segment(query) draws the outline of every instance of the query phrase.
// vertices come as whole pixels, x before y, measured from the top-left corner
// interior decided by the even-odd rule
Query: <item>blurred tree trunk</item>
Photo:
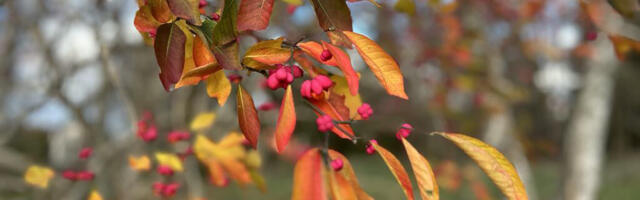
[[[598,190],[600,183],[600,174],[602,166],[608,121],[611,109],[611,100],[614,83],[614,74],[618,67],[610,41],[605,37],[601,37],[594,43],[594,53],[592,58],[587,60],[588,71],[583,81],[583,87],[577,98],[577,104],[568,126],[568,131],[565,137],[565,167],[566,165],[564,188],[564,199],[569,200],[587,200],[596,199]]]

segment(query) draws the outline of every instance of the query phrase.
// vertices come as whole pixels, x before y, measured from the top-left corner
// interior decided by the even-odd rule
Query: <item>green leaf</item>
[[[186,20],[190,23],[198,26],[202,24],[200,17],[199,8],[198,10],[199,1],[197,0],[167,0],[170,9],[172,13],[181,18]]]
[[[159,75],[161,81],[166,91],[169,91],[170,85],[178,82],[181,76],[185,57],[185,49],[186,37],[183,31],[174,23],[167,23],[158,27],[154,45],[154,48],[157,61],[161,71]]]
[[[219,22],[215,27],[213,31],[214,44],[217,46],[221,46],[231,42],[235,42],[238,34],[237,27],[237,22],[238,6],[236,0],[225,0],[224,7],[221,18]]]
[[[347,6],[346,1],[342,0],[311,0],[320,26],[326,31],[331,30],[345,31],[343,30],[352,31],[352,21],[350,11]]]

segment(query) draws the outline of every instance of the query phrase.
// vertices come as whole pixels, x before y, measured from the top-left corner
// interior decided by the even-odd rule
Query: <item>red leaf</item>
[[[159,76],[166,91],[168,91],[171,84],[177,83],[180,79],[184,62],[186,37],[183,31],[174,23],[167,23],[169,24],[164,24],[158,27],[157,34],[155,39],[154,48],[157,61],[161,70]]]
[[[268,26],[270,18],[272,11],[274,0],[243,0],[240,5],[238,16],[238,31],[251,30],[255,31],[264,29]]]
[[[282,104],[280,108],[279,115],[275,132],[276,148],[278,152],[282,152],[288,143],[293,132],[295,128],[296,122],[296,117],[295,108],[293,100],[292,91],[291,85],[289,85],[286,90],[285,95],[282,101]]]
[[[200,14],[198,9],[198,5],[199,1],[197,0],[167,0],[169,8],[170,8],[171,12],[175,14],[177,16],[188,21],[192,24],[200,26],[202,23],[200,19]]]
[[[241,85],[238,85],[237,98],[237,109],[239,126],[243,133],[254,149],[257,147],[258,137],[260,133],[260,122],[251,96],[246,92]]]
[[[337,66],[343,73],[348,83],[350,91],[352,95],[358,95],[359,79],[358,74],[354,70],[351,64],[349,56],[343,51],[339,48],[331,44],[327,43],[323,41],[323,46],[330,51],[333,56],[333,59],[335,59]]]
[[[139,8],[139,9],[136,13],[134,20],[134,25],[139,32],[148,33],[157,31],[156,30],[156,29],[161,23],[156,20],[153,16],[151,10],[149,6],[143,6]]]
[[[324,200],[328,199],[326,192],[323,171],[322,157],[318,148],[308,150],[305,154],[304,153],[296,163],[294,170],[294,176],[292,192],[292,200]]]

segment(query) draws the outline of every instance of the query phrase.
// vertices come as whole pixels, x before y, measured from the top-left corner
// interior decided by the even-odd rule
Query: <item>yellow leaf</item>
[[[299,6],[303,4],[303,1],[301,0],[282,0],[282,1],[287,3],[293,5]]]
[[[203,78],[199,77],[187,76],[187,72],[191,71],[196,67],[193,56],[194,36],[186,27],[186,24],[183,20],[178,22],[180,28],[186,36],[185,48],[184,53],[184,61],[183,68],[180,79],[174,86],[176,89],[186,85],[194,85],[198,83]]]
[[[262,162],[259,152],[255,150],[252,150],[247,153],[245,161],[247,165],[248,166],[252,168],[258,168],[261,166]]]
[[[231,92],[231,85],[223,70],[219,70],[211,75],[206,79],[207,88],[207,92],[208,96],[213,98],[217,98],[219,106],[223,106],[224,105],[227,99]]]
[[[348,31],[343,31],[343,32],[355,46],[358,52],[364,61],[369,67],[381,84],[389,94],[405,99],[409,99],[404,90],[404,82],[402,73],[394,59],[389,55],[378,45],[372,40],[363,35]]]
[[[228,134],[217,144],[210,140],[204,135],[198,134],[194,142],[193,149],[194,153],[199,160],[204,163],[207,163],[211,160],[216,160],[237,159],[245,157],[245,151],[242,145],[244,138],[240,133],[232,132]]]
[[[214,112],[204,112],[199,114],[191,121],[190,125],[190,129],[193,131],[201,131],[208,128],[215,122],[216,116]]]
[[[286,90],[280,109],[275,132],[276,149],[278,152],[282,152],[288,143],[295,129],[296,123],[296,115],[295,108],[293,100],[292,91],[291,85],[289,85]]]
[[[149,170],[151,166],[151,162],[148,156],[144,155],[142,156],[137,157],[133,156],[129,156],[129,164],[131,168],[137,171],[147,171]]]
[[[414,199],[412,185],[407,173],[405,169],[400,162],[394,155],[384,148],[375,143],[371,143],[380,156],[381,156],[396,179],[396,180],[401,186],[404,192],[408,199],[412,200]]]
[[[286,62],[290,58],[291,54],[291,50],[286,48],[282,48],[283,38],[279,38],[274,40],[267,40],[261,41],[256,44],[248,49],[243,59],[243,63],[247,66],[254,69],[262,70],[267,69],[271,69],[275,68],[274,64],[280,64]],[[257,63],[251,61],[253,61],[259,62]]]
[[[508,199],[513,200],[528,200],[524,186],[512,164],[498,150],[479,140],[462,134],[448,133],[439,132],[434,134],[440,135],[453,142],[475,161],[480,167],[491,179]]]
[[[406,139],[402,138],[402,141],[410,161],[412,169],[420,191],[421,198],[424,200],[439,200],[439,192],[434,173],[430,165],[424,156],[421,155]]]
[[[51,168],[43,166],[33,165],[26,170],[26,171],[24,175],[24,179],[28,184],[36,186],[45,189],[48,187],[49,180],[53,178],[55,174],[53,170]]]
[[[334,93],[345,96],[345,104],[349,109],[350,113],[349,116],[356,116],[356,118],[360,118],[357,112],[357,109],[362,105],[362,101],[360,96],[359,94],[355,95],[352,95],[349,90],[347,81],[344,77],[336,75],[334,75],[329,78],[335,83],[334,85],[331,89]]]
[[[403,12],[411,16],[415,14],[415,2],[414,4],[413,0],[398,0],[394,6],[394,9],[400,12]]]
[[[155,155],[157,162],[161,165],[165,165],[169,167],[174,171],[179,172],[183,171],[183,168],[181,159],[174,154],[168,153],[157,152]]]
[[[101,196],[97,190],[93,189],[89,195],[88,200],[103,200],[102,196]]]

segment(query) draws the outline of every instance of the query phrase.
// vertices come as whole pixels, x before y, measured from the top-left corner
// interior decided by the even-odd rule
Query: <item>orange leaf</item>
[[[360,119],[360,116],[358,115],[357,110],[362,104],[362,102],[361,98],[359,94],[355,95],[350,94],[347,81],[344,77],[338,75],[334,75],[329,78],[334,82],[334,85],[331,89],[332,92],[339,95],[346,97],[344,103],[347,108],[348,108],[350,112],[348,116],[356,116],[353,118],[357,119]]]
[[[301,42],[296,45],[304,52],[308,55],[312,57],[319,62],[326,65],[333,66],[337,66],[336,61],[333,57],[330,59],[326,61],[322,61],[321,56],[321,55],[325,48],[319,43],[318,43],[314,41],[310,41],[306,42]]]
[[[328,99],[323,98],[319,99],[309,99],[310,103],[323,112],[328,115],[333,119],[337,121],[349,121],[349,109],[345,106],[344,101],[344,97],[331,92]],[[348,124],[337,124],[342,130],[335,127],[332,130],[335,134],[342,138],[347,139],[351,139],[351,136],[355,135],[350,125]],[[322,114],[317,112],[315,113],[319,116]],[[343,129],[346,133],[342,131]]]
[[[363,35],[348,31],[342,31],[356,47],[358,52],[382,85],[390,95],[393,95],[407,100],[408,98],[404,90],[404,85],[402,73],[394,59],[389,55],[378,45],[372,40]]]
[[[288,143],[293,132],[295,128],[296,122],[296,117],[295,108],[293,100],[292,91],[291,85],[289,85],[286,90],[285,95],[282,101],[282,104],[280,108],[275,134],[276,145],[276,149],[278,152],[282,152]]]
[[[327,43],[323,41],[323,46],[330,51],[333,56],[333,59],[335,59],[337,66],[343,73],[347,81],[350,91],[352,95],[358,95],[358,89],[359,85],[358,84],[359,78],[357,74],[352,67],[350,59],[348,55],[343,51],[339,48],[331,44]]]
[[[197,68],[198,67],[214,63],[218,64],[214,56],[208,48],[206,44],[204,42],[200,37],[196,37],[193,48],[193,57]]]
[[[228,172],[229,176],[234,180],[240,184],[243,185],[250,183],[251,183],[251,178],[249,172],[246,167],[243,163],[237,160],[233,159],[226,159],[224,160],[220,160],[220,161],[226,172]]]
[[[358,199],[356,193],[353,188],[352,186],[345,177],[341,174],[330,169],[327,170],[328,177],[327,177],[330,189],[331,189],[331,195],[333,200],[356,200]]]
[[[400,162],[394,155],[384,148],[375,143],[372,143],[373,146],[378,153],[383,159],[396,179],[397,182],[401,185],[404,192],[408,199],[414,199],[411,181],[408,176],[406,171]]]
[[[218,70],[218,71],[213,74],[214,75],[209,75],[206,80],[207,92],[208,96],[213,98],[217,98],[218,104],[221,106],[225,104],[227,99],[231,92],[231,85],[223,70]]]
[[[188,77],[186,73],[192,70],[197,66],[194,61],[194,57],[193,51],[195,47],[195,40],[200,39],[194,36],[187,28],[183,26],[179,26],[183,33],[185,34],[186,38],[184,54],[184,62],[181,76],[179,81],[175,84],[174,88],[179,88],[186,85],[194,85],[198,83],[202,80],[202,77],[197,77],[189,76]]]
[[[339,174],[346,180],[351,184],[351,187],[355,192],[358,200],[372,200],[373,198],[369,196],[366,192],[363,191],[359,184],[353,168],[351,164],[345,156],[338,152],[330,149],[328,151],[329,158],[332,160],[339,159],[343,161],[343,168],[337,173],[335,174]]]
[[[251,96],[245,91],[241,85],[238,85],[237,98],[236,97],[237,105],[237,109],[239,125],[244,135],[251,144],[254,149],[257,147],[258,137],[260,133],[260,122]]]
[[[227,178],[219,161],[213,160],[209,160],[206,164],[209,172],[209,176],[211,183],[217,186],[221,187],[226,185],[227,183]]]
[[[134,20],[134,24],[137,30],[144,33],[155,32],[157,27],[161,25],[161,23],[156,20],[153,16],[151,9],[149,6],[143,6],[139,8],[139,9],[136,13]]]
[[[248,49],[243,59],[243,64],[251,68],[260,70],[265,69],[270,69],[274,68],[272,65],[283,63],[289,59],[291,55],[290,49],[283,48],[281,47],[283,38],[279,38],[274,40],[267,40],[259,42]],[[251,61],[256,61],[260,63],[257,63]]]
[[[321,74],[326,75],[327,73],[324,69],[320,68],[314,66],[313,63],[298,50],[294,52],[294,59],[304,70],[311,78],[313,78],[319,74]]]
[[[146,5],[150,6],[153,15],[156,20],[163,23],[168,22],[173,16],[168,6],[167,1],[163,0],[148,0]]]
[[[151,167],[151,162],[148,156],[145,155],[137,157],[131,156],[128,157],[129,164],[132,169],[136,171],[148,171]]]
[[[328,199],[326,192],[323,174],[323,164],[321,155],[319,149],[313,148],[302,155],[296,163],[294,170],[294,176],[292,192],[292,200],[324,200]]]
[[[257,31],[265,29],[268,26],[274,2],[274,0],[243,0],[240,4],[240,6],[237,20],[238,26],[238,31],[251,30]]]
[[[446,133],[439,132],[434,134],[440,135],[453,142],[475,161],[480,167],[500,189],[507,198],[511,200],[528,200],[524,186],[512,164],[504,157],[504,155],[494,148],[479,140],[462,134]]]
[[[627,57],[629,53],[634,51],[638,53],[640,53],[640,42],[623,36],[617,35],[610,35],[609,37],[613,44],[615,52],[619,60],[623,60]]]
[[[402,138],[402,142],[404,146],[410,161],[413,172],[420,190],[420,195],[423,200],[439,200],[439,192],[434,173],[429,163],[406,139]]]

